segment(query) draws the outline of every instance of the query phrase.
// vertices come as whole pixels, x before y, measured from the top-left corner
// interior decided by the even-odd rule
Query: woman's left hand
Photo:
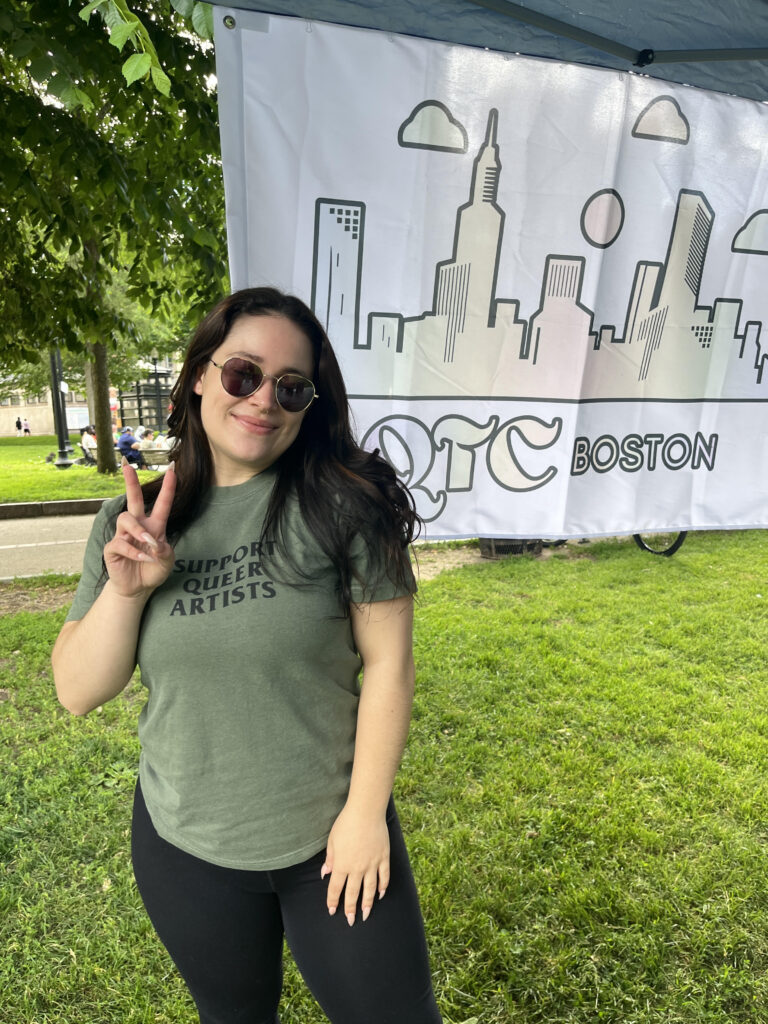
[[[389,860],[390,850],[389,835],[384,815],[370,817],[358,814],[347,805],[336,819],[328,839],[325,861],[321,870],[321,878],[331,874],[326,897],[329,915],[336,913],[343,889],[344,893],[344,913],[350,926],[354,924],[357,908],[360,902],[363,921],[367,920],[377,896],[382,898],[389,883]]]

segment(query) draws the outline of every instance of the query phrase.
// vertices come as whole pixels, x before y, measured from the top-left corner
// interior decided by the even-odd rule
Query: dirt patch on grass
[[[457,547],[424,547],[416,546],[417,564],[414,569],[417,581],[427,581],[437,576],[440,572],[484,561],[476,544]]]
[[[471,564],[492,562],[496,560],[519,557],[512,554],[502,554],[493,559],[482,556],[478,544],[469,542],[465,545],[452,546],[448,544],[422,547],[416,544],[416,551],[418,564],[417,579],[423,581],[432,579],[443,571]],[[594,560],[589,541],[569,540],[562,542],[544,542],[542,549],[538,553],[529,552],[526,557],[534,557],[538,560],[545,560],[555,557],[565,558],[569,560],[582,559]]]
[[[68,605],[72,601],[76,588],[76,583],[51,586],[26,586],[22,580],[0,582],[0,616],[11,615],[26,611],[30,612],[53,611]],[[425,581],[432,579],[443,571],[482,561],[478,546],[431,548],[418,550],[417,580]]]
[[[57,610],[71,603],[76,589],[76,583],[42,587],[38,586],[25,586],[21,580],[12,582],[0,582],[0,616],[12,615],[22,612],[36,612]]]
[[[67,605],[72,601],[76,588],[76,583],[63,583],[55,585],[26,585],[22,579],[8,582],[0,582],[0,615],[11,615],[24,611],[35,612],[56,610]],[[468,543],[464,545],[416,545],[417,565],[414,570],[418,581],[429,581],[444,571],[467,565],[490,561],[481,555],[478,543]],[[555,547],[545,546],[537,558],[544,559],[550,558],[557,551],[562,556],[570,558],[592,558],[588,544],[582,546],[579,542],[569,541],[566,545]]]

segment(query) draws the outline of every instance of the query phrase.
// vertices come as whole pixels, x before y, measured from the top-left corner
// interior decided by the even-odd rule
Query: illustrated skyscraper
[[[485,140],[475,161],[469,202],[458,209],[453,258],[437,265],[436,275],[434,313],[447,318],[444,359],[452,363],[455,353],[456,335],[463,331],[468,321],[493,327],[495,318],[494,301],[504,219],[504,214],[497,204],[498,187],[501,168],[497,139],[498,112],[493,108],[489,114]]]
[[[408,357],[408,386],[418,393],[443,393],[448,389],[467,394],[483,394],[495,390],[488,378],[488,366],[501,368],[505,358],[520,351],[523,340],[524,324],[518,318],[518,302],[495,299],[505,214],[497,202],[501,165],[497,138],[498,112],[493,108],[489,113],[485,136],[474,161],[468,201],[457,210],[452,257],[436,265],[433,308],[419,317],[406,318],[397,313],[370,313],[368,324],[368,345],[391,349]]]
[[[703,195],[682,190],[679,196],[664,273],[660,285],[660,293],[656,305],[668,307],[671,321],[691,324],[697,304],[708,244],[715,214]]]
[[[584,258],[552,256],[547,257],[540,307],[531,318],[521,357],[529,360],[533,366],[539,362],[540,348],[546,354],[558,351],[557,340],[564,335],[582,340],[588,338],[594,348],[595,335],[591,333],[592,315],[581,303],[581,293],[585,264]]]
[[[738,336],[737,331],[741,303],[735,300],[717,299],[713,307],[698,306],[699,294],[708,246],[715,214],[702,193],[683,189],[679,194],[665,264],[639,262],[637,266],[625,332],[625,343],[643,345],[638,374],[639,382],[652,381],[655,389],[661,388],[676,393],[684,380],[703,395],[719,395],[728,363]],[[706,354],[706,358],[696,358],[697,354]]]
[[[315,206],[315,230],[311,304],[315,313],[335,345],[341,349],[359,347],[358,331],[365,211],[364,203],[324,199],[317,199]]]

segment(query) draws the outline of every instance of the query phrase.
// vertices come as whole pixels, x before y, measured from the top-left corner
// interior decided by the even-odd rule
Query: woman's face
[[[271,466],[295,440],[306,412],[296,413],[287,412],[276,402],[274,378],[290,371],[313,379],[313,358],[311,345],[305,334],[291,321],[279,315],[243,315],[235,321],[224,341],[211,357],[220,366],[233,356],[244,358],[258,364],[267,376],[258,390],[248,397],[233,397],[224,390],[221,381],[221,370],[209,362],[201,369],[193,390],[201,396],[201,420],[213,455],[214,483],[219,486],[230,486],[242,483]]]

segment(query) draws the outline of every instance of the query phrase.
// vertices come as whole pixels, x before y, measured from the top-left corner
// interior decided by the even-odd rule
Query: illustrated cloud
[[[640,138],[670,142],[685,145],[689,140],[689,125],[676,100],[670,96],[662,96],[652,100],[639,115],[632,130],[632,136]]]
[[[731,248],[735,252],[744,252],[768,255],[768,210],[759,210],[751,216],[734,237]]]
[[[419,148],[449,152],[466,153],[468,145],[468,138],[466,130],[451,114],[447,107],[438,101],[428,100],[416,106],[408,117],[401,125],[398,132],[398,143],[404,147]]]

